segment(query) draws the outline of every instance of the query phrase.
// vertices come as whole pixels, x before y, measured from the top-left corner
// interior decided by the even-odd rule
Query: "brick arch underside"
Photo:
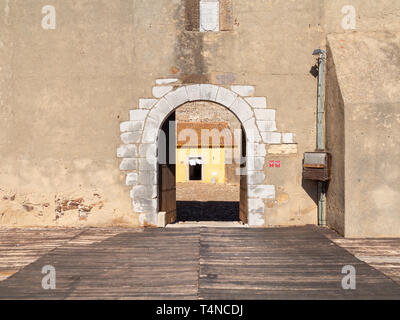
[[[270,110],[253,99],[266,99],[264,98],[246,98],[226,88],[208,84],[195,84],[193,85],[180,86],[166,93],[157,99],[142,99],[141,109],[131,111],[130,121],[121,123],[121,138],[124,144],[118,150],[118,157],[123,158],[120,169],[127,172],[127,184],[132,186],[131,197],[133,201],[133,211],[139,215],[140,225],[158,225],[158,178],[157,139],[162,125],[173,111],[187,102],[200,101],[208,101],[222,105],[232,112],[240,121],[245,132],[246,140],[246,168],[241,173],[246,175],[248,220],[249,226],[261,226],[265,225],[264,216],[265,208],[263,199],[275,199],[275,186],[265,184],[265,176],[264,169],[266,153],[266,145],[277,142],[272,141],[277,133],[273,132],[276,128],[264,128],[268,120],[260,122],[260,114],[264,115],[272,112],[275,119],[275,110]],[[259,128],[262,124],[263,128]]]

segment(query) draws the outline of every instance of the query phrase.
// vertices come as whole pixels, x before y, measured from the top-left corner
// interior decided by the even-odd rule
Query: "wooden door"
[[[176,143],[175,112],[165,121],[161,129],[164,134],[160,133],[160,137],[158,141],[158,188],[159,210],[161,212],[165,212],[166,216],[166,224],[172,223],[176,221],[176,166],[175,168],[176,160]]]

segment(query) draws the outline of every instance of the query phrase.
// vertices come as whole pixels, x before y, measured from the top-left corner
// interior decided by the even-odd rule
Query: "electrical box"
[[[330,180],[331,174],[331,154],[326,152],[308,152],[304,154],[303,165],[303,178],[307,180],[326,181]]]

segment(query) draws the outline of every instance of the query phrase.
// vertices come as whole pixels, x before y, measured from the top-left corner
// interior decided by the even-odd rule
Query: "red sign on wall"
[[[270,162],[269,160],[269,167],[272,168],[275,166],[275,161],[271,160]]]
[[[281,161],[277,161],[271,160],[269,162],[269,167],[271,168],[275,168],[273,167],[277,168],[280,168],[281,166]]]

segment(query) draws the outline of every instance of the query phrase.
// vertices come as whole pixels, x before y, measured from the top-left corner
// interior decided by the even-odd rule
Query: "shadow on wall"
[[[318,205],[318,191],[317,182],[315,181],[302,179],[302,186],[303,188],[316,205]]]
[[[198,201],[177,201],[177,221],[240,221],[239,216],[239,202],[215,201],[202,202]]]

